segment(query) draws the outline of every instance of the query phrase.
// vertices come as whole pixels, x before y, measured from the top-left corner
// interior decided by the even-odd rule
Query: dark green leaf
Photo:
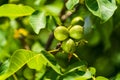
[[[49,66],[53,68],[53,70],[54,70],[59,74],[61,74],[60,67],[57,63],[54,56],[51,54],[45,51],[40,52],[44,55],[43,57],[47,62]]]
[[[48,21],[47,28],[52,31],[56,28],[56,25],[53,17],[51,16],[49,16]]]
[[[80,68],[83,67],[83,65],[85,65],[86,64],[85,63],[81,61],[77,61],[79,62],[76,62],[72,64],[66,69],[66,73],[65,74],[69,73],[78,69],[82,69]],[[87,67],[84,66],[85,68]],[[83,71],[84,71],[84,70],[83,69]]]

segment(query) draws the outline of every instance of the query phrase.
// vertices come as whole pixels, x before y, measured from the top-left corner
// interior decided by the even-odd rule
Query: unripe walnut
[[[84,25],[84,21],[82,17],[78,16],[74,18],[73,18],[71,22],[72,25]]]
[[[72,53],[76,50],[76,46],[74,41],[72,39],[68,39],[68,40],[63,41],[61,46],[63,50],[67,53]]]
[[[59,26],[55,29],[54,34],[55,38],[60,41],[63,41],[69,37],[69,33],[67,28],[63,26]]]
[[[72,27],[69,31],[70,37],[77,40],[81,39],[83,35],[83,27],[79,25],[76,25]]]

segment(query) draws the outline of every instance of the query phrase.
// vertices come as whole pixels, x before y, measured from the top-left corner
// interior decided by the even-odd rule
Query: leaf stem
[[[14,73],[13,76],[14,80],[18,80],[16,75]]]
[[[48,51],[50,53],[54,54],[60,50],[61,49],[56,49]]]

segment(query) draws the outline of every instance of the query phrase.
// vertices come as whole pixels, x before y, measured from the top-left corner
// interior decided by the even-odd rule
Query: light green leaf
[[[67,9],[69,9],[69,10],[73,9],[74,6],[79,3],[79,0],[68,0],[66,4]]]
[[[8,58],[10,57],[10,55],[7,49],[0,47],[0,61],[3,62]]]
[[[120,74],[119,72],[116,76],[116,79],[114,80],[120,80]]]
[[[7,41],[5,37],[4,32],[0,31],[0,40],[1,44],[0,42],[0,47],[3,46],[5,46],[7,42]]]
[[[27,67],[23,70],[23,76],[28,80],[32,80],[34,77],[34,70]]]
[[[103,22],[107,21],[114,13],[114,12],[117,8],[116,3],[115,5],[115,0],[110,0],[112,1],[108,0],[85,0],[86,5],[90,12],[92,12],[93,15],[98,16],[102,21],[103,19]]]
[[[89,67],[89,70],[93,76],[94,75],[96,74],[96,69],[93,67]]]
[[[28,68],[35,69],[38,71],[42,70],[42,68],[48,63],[43,59],[44,58],[40,56],[42,55],[37,55],[39,56],[35,56],[37,57],[32,59],[26,64],[30,67]]]
[[[98,76],[97,78],[96,76],[96,80],[110,80],[102,76]]]
[[[5,16],[3,17],[15,18],[23,16],[27,16],[32,14],[34,11],[34,9],[28,6],[19,5],[13,4],[5,4],[1,6],[0,7],[0,17],[1,17]]]
[[[32,45],[31,49],[32,51],[36,52],[40,52],[45,49],[44,48],[39,42],[36,42]]]
[[[1,75],[0,76],[0,80],[3,80],[10,76],[20,69],[22,67],[33,58],[36,58],[38,54],[35,53],[27,50],[19,50],[15,51],[15,52],[12,56],[10,61],[10,65],[8,69],[5,74]]]
[[[38,70],[38,68],[37,66],[36,68],[34,67],[39,65],[37,64],[32,64],[35,65],[33,66],[31,66],[33,65],[27,62],[32,61],[30,62],[34,61],[38,61],[40,65],[43,65],[44,62],[44,66],[47,62],[49,66],[53,68],[53,71],[54,69],[57,73],[61,74],[60,69],[55,60],[54,56],[49,53],[48,53],[44,51],[43,51],[40,53],[39,54],[28,50],[21,49],[16,51],[15,52],[12,56],[10,60],[10,64],[6,72],[5,73],[0,75],[0,80],[4,80],[15,73],[16,72],[21,68],[27,63],[31,65],[29,65],[32,69],[33,68]],[[38,58],[40,59],[37,59]],[[38,60],[35,60],[36,59]]]
[[[83,77],[79,77],[79,78],[74,79],[76,80],[87,80],[87,79]]]
[[[62,25],[62,23],[59,17],[57,16],[53,16],[55,20],[58,25]]]
[[[31,24],[33,29],[36,34],[39,34],[39,32],[41,29],[46,27],[46,19],[45,12],[39,12],[37,11],[33,13],[30,17],[30,24]]]
[[[58,16],[59,16],[60,13],[63,7],[63,1],[59,0],[55,0],[53,3],[45,5],[44,7],[41,7],[41,10],[47,12],[47,15]]]

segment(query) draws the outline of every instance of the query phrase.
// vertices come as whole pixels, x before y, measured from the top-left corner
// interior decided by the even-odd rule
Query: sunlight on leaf
[[[117,8],[116,3],[115,5],[115,0],[112,0],[111,2],[108,0],[85,0],[86,5],[89,11],[93,13],[93,15],[98,16],[102,21],[103,19],[103,22],[107,21],[114,13],[114,12]],[[92,2],[92,3],[91,4],[91,2]]]
[[[15,52],[12,56],[10,60],[10,65],[5,73],[1,74],[0,76],[0,80],[4,80],[12,75],[25,65],[27,62],[29,66],[29,67],[33,69],[39,70],[41,70],[37,68],[39,68],[42,66],[47,64],[47,62],[49,66],[53,68],[53,71],[54,69],[57,73],[61,74],[60,69],[60,68],[57,64],[55,60],[54,56],[53,56],[50,54],[44,51],[40,52],[42,53],[37,53],[27,50],[22,49],[15,51]],[[36,61],[33,63],[31,64],[28,63],[33,62],[34,61]],[[37,64],[35,62],[36,62],[38,63],[40,64]],[[40,65],[40,67],[38,66]],[[35,67],[36,66],[38,67]]]
[[[41,55],[37,55],[39,56],[36,56],[36,58],[34,58],[27,63],[27,65],[30,67],[28,68],[35,69],[38,71],[42,70],[42,68],[48,63],[43,59],[45,58],[41,57]]]
[[[52,4],[48,4],[43,7],[41,7],[41,10],[47,12],[47,16],[48,15],[58,16],[60,13],[63,7],[63,1],[61,0],[55,0]]]
[[[5,16],[3,17],[15,18],[23,16],[27,16],[32,14],[34,11],[34,9],[28,6],[19,5],[13,4],[5,4],[1,6],[0,7],[0,17],[1,17]]]
[[[15,52],[12,56],[10,61],[10,65],[6,73],[2,75],[0,75],[0,80],[3,80],[10,76],[20,69],[22,67],[33,58],[35,58],[38,54],[35,53],[27,50],[19,50],[15,51]]]
[[[33,13],[30,17],[30,24],[31,24],[33,29],[36,34],[38,34],[40,30],[46,27],[46,19],[45,12],[39,12],[37,11]]]
[[[69,10],[73,9],[74,6],[79,3],[79,0],[68,0],[66,4],[67,9],[69,9]]]

